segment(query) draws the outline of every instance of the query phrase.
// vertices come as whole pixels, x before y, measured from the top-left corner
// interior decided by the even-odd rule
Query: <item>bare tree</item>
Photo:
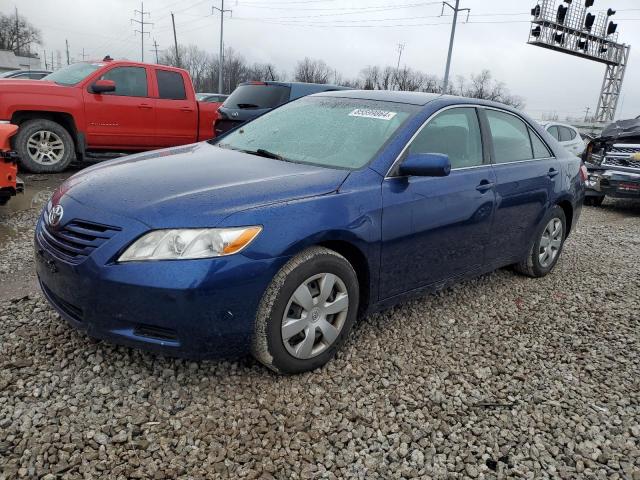
[[[490,71],[486,69],[479,74],[470,76],[470,81],[466,82],[464,78],[458,77],[458,90],[453,93],[466,97],[484,99],[504,103],[512,106],[516,108],[524,108],[524,101],[521,97],[511,94],[503,82],[494,81]]]
[[[31,49],[32,45],[41,45],[42,41],[40,31],[30,23],[23,16],[11,16],[0,14],[0,50],[10,50],[18,55],[33,56]]]
[[[324,61],[320,60],[314,60],[307,57],[303,60],[298,62],[294,74],[294,79],[301,82],[316,83],[324,84],[328,83],[332,73],[332,71]]]

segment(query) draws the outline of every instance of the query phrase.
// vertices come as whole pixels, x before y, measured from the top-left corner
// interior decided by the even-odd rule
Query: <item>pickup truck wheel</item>
[[[68,131],[58,123],[43,119],[35,119],[22,123],[15,138],[15,148],[18,153],[20,165],[26,170],[33,173],[56,173],[64,171],[74,158],[75,154],[73,140]]]

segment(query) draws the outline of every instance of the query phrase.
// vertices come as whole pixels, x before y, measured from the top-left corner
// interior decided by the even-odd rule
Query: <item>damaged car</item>
[[[634,119],[617,121],[609,125],[602,131],[601,135],[590,142],[583,158],[589,174],[586,184],[585,205],[600,206],[607,196],[614,198],[640,198],[640,116]]]

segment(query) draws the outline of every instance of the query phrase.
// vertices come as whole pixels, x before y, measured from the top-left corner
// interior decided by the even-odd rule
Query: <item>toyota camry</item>
[[[315,369],[330,360],[345,341],[357,318],[414,296],[438,290],[454,282],[510,265],[531,278],[549,274],[559,260],[565,240],[577,223],[584,195],[585,169],[580,160],[568,153],[532,119],[504,105],[485,101],[419,93],[372,91],[338,91],[318,94],[293,101],[211,141],[135,155],[96,165],[69,178],[53,195],[39,219],[34,237],[40,286],[49,303],[73,326],[96,338],[170,355],[199,358],[248,353],[277,372],[294,373]]]

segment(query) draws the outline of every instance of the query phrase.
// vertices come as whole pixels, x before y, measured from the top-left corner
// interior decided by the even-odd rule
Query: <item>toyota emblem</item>
[[[64,211],[62,206],[58,204],[58,205],[54,206],[49,212],[48,217],[48,221],[50,225],[55,227],[59,224],[63,217]]]
[[[238,117],[239,113],[238,115],[238,112],[233,112],[232,111],[231,116],[235,118]]]

